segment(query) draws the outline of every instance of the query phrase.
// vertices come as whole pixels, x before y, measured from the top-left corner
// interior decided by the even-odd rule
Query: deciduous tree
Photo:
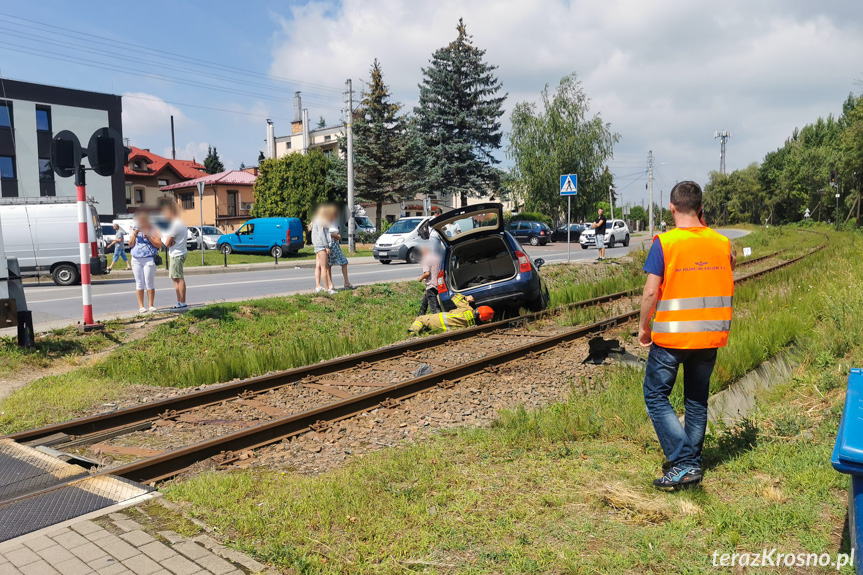
[[[317,149],[305,154],[293,153],[280,158],[266,159],[259,164],[259,174],[254,186],[254,205],[251,213],[252,217],[296,217],[308,225],[315,210],[320,203],[336,201],[336,194],[327,180],[327,175],[330,168],[330,160]]]

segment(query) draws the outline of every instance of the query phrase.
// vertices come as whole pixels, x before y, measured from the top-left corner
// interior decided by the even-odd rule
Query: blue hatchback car
[[[455,293],[473,297],[478,304],[491,306],[497,313],[523,308],[538,311],[546,307],[549,300],[548,291],[539,273],[539,267],[545,263],[542,259],[531,260],[516,239],[504,229],[501,203],[488,203],[459,208],[436,217],[429,221],[426,234],[439,239],[442,245],[442,268],[437,280],[439,300],[445,310],[453,309],[452,298]]]
[[[297,218],[273,217],[271,218],[257,218],[251,219],[244,223],[236,232],[220,236],[217,242],[218,249],[224,253],[268,253],[273,257],[282,257],[287,253],[296,253],[304,246],[302,222]]]

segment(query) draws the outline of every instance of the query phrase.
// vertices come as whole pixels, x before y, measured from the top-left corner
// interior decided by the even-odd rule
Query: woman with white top
[[[319,293],[326,290],[329,294],[334,294],[335,290],[330,277],[328,262],[331,241],[329,231],[326,206],[319,206],[312,221],[310,228],[311,234],[311,239],[314,250],[316,263],[315,268],[315,293]]]
[[[132,228],[129,240],[131,264],[136,286],[136,292],[140,313],[157,311],[154,305],[155,295],[155,276],[156,268],[155,257],[162,245],[162,241],[157,230],[151,223],[148,216],[143,213],[135,215],[135,223]],[[150,308],[145,308],[144,293],[146,289]]]

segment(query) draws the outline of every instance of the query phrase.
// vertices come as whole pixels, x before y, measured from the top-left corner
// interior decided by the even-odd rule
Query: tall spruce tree
[[[380,230],[382,207],[385,203],[401,201],[408,194],[411,171],[416,164],[412,158],[410,133],[408,129],[409,122],[399,114],[403,104],[391,101],[391,93],[384,81],[380,63],[375,59],[370,70],[370,81],[361,96],[361,100],[354,112],[353,132],[354,136],[354,170],[355,192],[358,198],[376,204],[375,221]],[[337,190],[343,188],[342,178],[344,161],[340,161],[336,186]]]
[[[214,174],[222,172],[225,170],[224,166],[219,157],[216,148],[212,146],[208,146],[208,152],[204,162],[205,171],[209,174]]]
[[[459,19],[457,40],[433,53],[429,68],[424,68],[418,105],[415,109],[419,131],[426,149],[427,166],[424,181],[427,192],[459,195],[464,206],[468,196],[496,190],[499,184],[500,172],[493,166],[500,161],[492,155],[500,146],[502,137],[500,119],[504,112],[503,105],[506,95],[499,96],[501,85],[494,72],[498,68],[484,62],[485,51],[473,45],[471,36],[467,34],[463,20]]]

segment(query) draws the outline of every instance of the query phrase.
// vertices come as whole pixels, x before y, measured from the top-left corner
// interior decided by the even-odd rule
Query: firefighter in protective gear
[[[481,306],[474,310],[471,304],[475,301],[473,296],[464,296],[456,293],[451,300],[456,307],[454,310],[436,314],[420,315],[413,322],[408,331],[413,334],[420,334],[424,329],[449,331],[455,329],[467,327],[493,320],[494,312],[489,306]]]

